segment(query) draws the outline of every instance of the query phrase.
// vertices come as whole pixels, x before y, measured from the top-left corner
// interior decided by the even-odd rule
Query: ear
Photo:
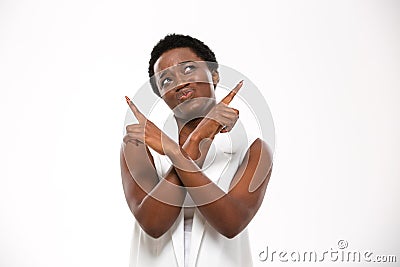
[[[220,78],[219,79],[219,74],[218,70],[213,70],[212,74],[212,78],[214,86],[214,88],[216,87],[219,82]]]

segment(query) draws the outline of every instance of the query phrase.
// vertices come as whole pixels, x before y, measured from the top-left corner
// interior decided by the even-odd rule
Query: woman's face
[[[173,111],[176,117],[187,120],[199,117],[204,117],[216,103],[214,91],[214,84],[216,84],[218,79],[218,73],[211,73],[206,63],[189,48],[176,48],[166,52],[161,55],[154,65],[155,77],[155,81],[158,87],[161,96],[165,102]]]

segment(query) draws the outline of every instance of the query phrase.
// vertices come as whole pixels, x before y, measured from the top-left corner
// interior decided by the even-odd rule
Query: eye
[[[193,65],[187,65],[189,66],[185,66],[184,70],[184,74],[186,74],[190,73],[194,71],[196,67]]]
[[[171,78],[167,77],[161,80],[161,87],[163,88],[167,87],[173,82]]]

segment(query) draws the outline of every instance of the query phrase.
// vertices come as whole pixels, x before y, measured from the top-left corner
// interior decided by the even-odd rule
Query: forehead
[[[182,62],[189,61],[203,61],[203,59],[198,56],[189,48],[184,47],[186,48],[177,48],[164,52],[158,59],[155,63],[154,68],[154,72],[156,73],[173,66],[175,66]]]

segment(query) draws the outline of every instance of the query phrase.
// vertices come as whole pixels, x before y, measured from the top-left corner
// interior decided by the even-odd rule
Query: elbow
[[[232,239],[239,235],[248,225],[253,217],[254,216],[250,209],[246,208],[239,209],[237,208],[231,213],[226,213],[226,221],[223,225],[219,232],[224,236],[229,239]]]
[[[170,226],[168,225],[163,225],[161,224],[157,221],[152,220],[140,219],[136,218],[136,219],[140,226],[143,231],[149,236],[155,239],[157,239],[161,237],[169,230]]]
[[[231,239],[235,238],[237,236],[247,227],[254,215],[249,209],[242,209],[240,213],[241,215],[242,216],[238,216],[238,211],[236,208],[235,215],[229,215],[228,214],[226,223],[224,223],[222,229],[221,227],[219,233],[226,237],[226,238]]]
[[[150,223],[144,223],[137,220],[142,230],[149,236],[155,239],[157,239],[164,235],[168,230],[170,228],[159,226],[161,225],[155,225]]]
[[[238,235],[238,233],[225,233],[227,234],[223,234],[226,238],[231,239],[232,239]]]
[[[180,210],[174,211],[168,212],[170,213],[157,212],[155,207],[149,207],[144,207],[139,203],[134,210],[133,214],[135,218],[141,229],[146,234],[150,237],[157,239],[161,237],[170,230],[173,225]]]
[[[229,239],[232,239],[239,235],[246,227],[247,225],[247,223],[243,223],[241,224],[231,225],[228,227],[220,231],[221,234],[225,237]]]
[[[164,230],[159,228],[143,228],[142,226],[142,228],[146,234],[153,238],[154,239],[158,239],[164,235],[167,231],[168,230]]]
[[[228,231],[225,231],[221,233],[223,236],[229,239],[233,239],[234,238],[241,233],[244,229],[245,228],[240,228],[242,229],[236,229]]]

